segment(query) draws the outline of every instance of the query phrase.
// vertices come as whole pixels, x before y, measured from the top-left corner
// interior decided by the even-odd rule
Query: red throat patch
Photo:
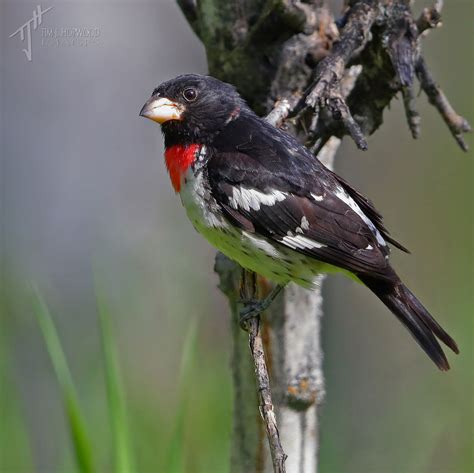
[[[165,150],[165,161],[173,187],[176,192],[180,192],[182,180],[188,169],[194,161],[201,146],[197,144],[185,145],[187,146],[179,145],[175,145],[170,147]]]

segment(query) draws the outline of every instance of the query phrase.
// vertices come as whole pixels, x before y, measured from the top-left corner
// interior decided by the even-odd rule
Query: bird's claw
[[[242,329],[247,330],[247,325],[249,320],[260,315],[265,309],[265,304],[262,304],[262,301],[250,300],[242,301],[243,305],[239,312],[239,323]]]

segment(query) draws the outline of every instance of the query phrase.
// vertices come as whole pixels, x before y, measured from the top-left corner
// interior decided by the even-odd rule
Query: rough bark
[[[210,74],[235,85],[251,106],[277,126],[284,126],[315,152],[319,158],[330,167],[342,136],[349,135],[360,149],[367,149],[366,137],[382,124],[383,112],[395,95],[402,94],[409,129],[414,138],[420,134],[420,117],[416,109],[415,78],[442,117],[461,148],[467,150],[462,134],[470,129],[468,122],[456,113],[432,76],[421,53],[421,39],[430,29],[440,25],[442,1],[438,0],[417,19],[413,18],[409,0],[346,0],[344,13],[336,20],[325,0],[177,0],[189,23],[206,48]],[[283,471],[305,473],[317,471],[318,439],[317,407],[324,397],[323,359],[319,336],[322,311],[321,277],[318,291],[309,292],[290,284],[262,319],[257,319],[248,326],[248,334],[241,330],[238,319],[238,302],[241,292],[241,269],[222,255],[217,255],[216,266],[222,291],[227,295],[232,313],[234,400],[234,422],[232,448],[232,473]],[[258,277],[255,290],[262,296],[269,291],[269,283]],[[284,455],[279,446],[280,440],[288,459],[283,465]],[[274,411],[279,428],[273,420]],[[252,357],[248,352],[249,339]]]

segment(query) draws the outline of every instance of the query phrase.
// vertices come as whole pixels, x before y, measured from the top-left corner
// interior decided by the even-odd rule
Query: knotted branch
[[[340,40],[334,44],[331,53],[319,63],[315,70],[313,82],[307,90],[295,110],[296,114],[306,107],[314,109],[314,115],[310,129],[316,134],[321,108],[327,108],[333,120],[337,122],[341,121],[343,127],[353,139],[359,148],[363,150],[367,150],[367,143],[360,127],[353,117],[342,94],[341,81],[345,73],[347,64],[357,50],[362,49],[369,39],[369,34],[378,12],[378,2],[374,0],[365,0],[355,4],[347,13],[343,20],[344,24]]]
[[[402,0],[358,0],[350,2],[344,16],[338,23],[340,27],[340,38],[335,43],[329,55],[319,62],[314,71],[313,80],[291,112],[299,116],[312,136],[319,137],[322,144],[331,136],[350,135],[358,147],[363,150],[367,149],[366,136],[374,132],[382,122],[382,112],[398,92],[402,94],[408,126],[414,138],[419,138],[421,119],[416,107],[415,78],[417,77],[423,90],[439,112],[461,148],[466,151],[467,146],[461,135],[471,129],[466,120],[455,112],[439,86],[435,83],[421,53],[421,43],[422,33],[441,24],[442,1],[437,0],[431,8],[426,8],[417,21],[413,17],[409,2]],[[346,100],[341,92],[341,81],[347,67],[352,64],[361,64],[364,68],[353,94]]]

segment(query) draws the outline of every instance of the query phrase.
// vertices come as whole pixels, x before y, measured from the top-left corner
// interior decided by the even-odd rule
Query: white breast
[[[189,218],[199,232],[202,228],[217,229],[227,228],[228,224],[225,220],[220,211],[218,206],[204,182],[202,170],[196,172],[190,167],[185,176],[183,185],[180,194],[182,203],[185,208]]]
[[[312,287],[315,275],[328,269],[321,263],[264,237],[244,231],[228,222],[223,215],[217,203],[206,186],[203,177],[202,170],[195,172],[190,168],[187,173],[180,193],[182,202],[188,216],[196,230],[216,248],[230,258],[237,262],[243,267],[253,271],[279,284],[285,284],[291,280],[305,287]]]

